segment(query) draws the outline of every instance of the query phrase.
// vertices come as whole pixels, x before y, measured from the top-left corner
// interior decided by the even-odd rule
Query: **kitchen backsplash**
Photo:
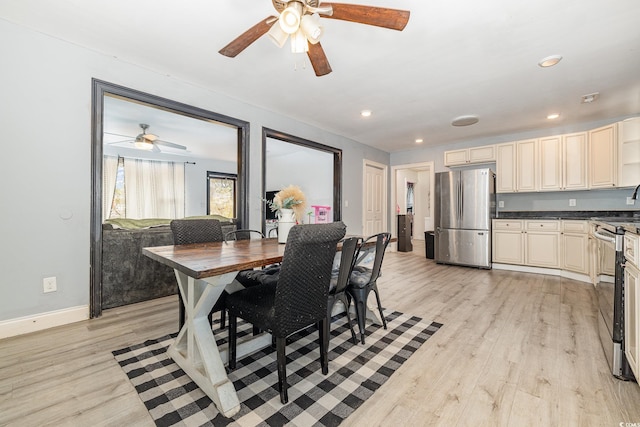
[[[547,192],[505,193],[496,195],[498,215],[502,212],[527,211],[640,211],[640,200],[635,200],[635,204],[627,206],[627,198],[632,196],[633,188],[624,189]],[[572,205],[575,200],[575,206]]]

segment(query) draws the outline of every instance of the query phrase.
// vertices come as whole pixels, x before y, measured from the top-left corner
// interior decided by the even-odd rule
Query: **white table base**
[[[218,349],[208,316],[209,312],[227,285],[231,292],[238,290],[236,283],[231,284],[237,272],[232,272],[204,279],[195,279],[175,269],[180,292],[185,306],[185,323],[174,342],[169,348],[167,353],[185,372],[212,400],[219,411],[226,417],[231,417],[240,411],[240,404],[233,383],[228,379],[224,365],[228,360],[228,350],[226,345]],[[271,334],[264,333],[255,337],[247,337],[237,343],[237,355],[240,357],[270,345],[272,341]]]

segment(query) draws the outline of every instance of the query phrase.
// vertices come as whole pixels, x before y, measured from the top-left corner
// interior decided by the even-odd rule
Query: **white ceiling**
[[[184,3],[173,0],[1,0],[0,18],[213,90],[390,152],[415,148],[414,138],[424,138],[424,145],[436,145],[545,128],[558,127],[640,113],[640,2],[636,0],[484,0],[358,0],[354,3],[411,10],[408,26],[401,32],[324,18],[325,33],[321,42],[334,72],[317,78],[305,57],[290,53],[287,45],[280,50],[264,36],[235,58],[227,58],[216,52],[251,26],[275,12],[270,0],[192,0]],[[467,127],[451,127],[452,118],[469,114],[479,115],[480,123]],[[556,53],[564,57],[556,67],[544,69],[536,64],[541,58]],[[580,104],[580,96],[598,91],[601,97],[592,104]],[[363,120],[358,113],[365,108],[374,111],[371,117]],[[545,118],[550,112],[560,112],[560,118],[552,122]]]

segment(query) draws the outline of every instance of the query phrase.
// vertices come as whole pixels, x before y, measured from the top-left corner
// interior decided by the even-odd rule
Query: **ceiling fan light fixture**
[[[303,12],[303,6],[301,2],[295,1],[290,1],[288,5],[282,12],[279,17],[279,24],[283,31],[289,34],[295,33],[299,28]]]
[[[274,44],[280,48],[283,47],[289,35],[289,34],[283,31],[280,25],[274,24],[270,29],[267,34],[268,34],[269,38]]]
[[[314,44],[318,43],[324,32],[324,28],[320,24],[320,18],[319,14],[315,13],[311,15],[305,15],[302,17],[300,27],[306,36],[310,43]]]
[[[142,140],[138,140],[138,138],[136,138],[135,144],[134,144],[136,148],[146,150],[152,150],[153,148],[153,144],[151,141],[145,140],[143,137]]]
[[[304,33],[300,28],[298,31],[291,35],[291,49],[292,53],[305,53],[309,50],[307,38]]]

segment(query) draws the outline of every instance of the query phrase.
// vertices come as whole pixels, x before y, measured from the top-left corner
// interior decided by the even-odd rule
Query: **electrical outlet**
[[[43,279],[43,291],[44,293],[53,292],[57,291],[57,288],[56,277],[48,277]]]
[[[635,200],[630,196],[626,198],[626,204],[629,205],[633,205],[635,204]]]
[[[569,206],[574,207],[576,206],[576,199],[569,199]]]
[[[504,205],[504,201],[499,201],[498,203],[498,207],[500,208],[504,208],[505,204]]]

